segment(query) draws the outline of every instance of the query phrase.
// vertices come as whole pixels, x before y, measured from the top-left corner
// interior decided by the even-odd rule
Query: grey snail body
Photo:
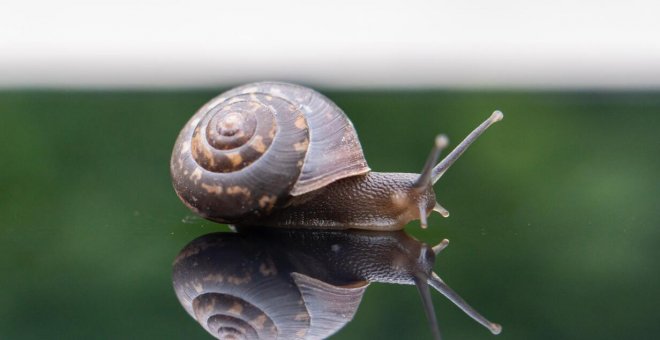
[[[436,256],[447,244],[446,240],[433,248],[412,238],[402,231],[388,232],[315,230],[303,232],[294,229],[244,228],[238,233],[214,233],[205,235],[189,243],[179,254],[173,263],[173,283],[177,297],[186,310],[205,330],[218,339],[319,339],[331,336],[353,319],[365,290],[371,282],[414,284],[420,291],[427,315],[435,337],[440,337],[429,292],[429,286],[441,292],[477,321],[497,335],[502,327],[487,320],[468,305],[432,271]]]
[[[438,136],[428,161],[421,174],[372,172],[365,159],[354,127],[343,111],[327,98],[312,89],[287,83],[260,82],[241,86],[228,91],[213,99],[197,111],[183,128],[175,144],[170,165],[171,176],[176,193],[191,210],[209,220],[236,225],[298,228],[396,230],[402,229],[410,220],[421,219],[422,226],[426,226],[426,218],[434,210],[447,217],[448,212],[436,202],[433,185],[478,136],[493,123],[503,118],[498,110],[477,128],[442,161],[436,165],[440,151],[447,143],[446,137]]]

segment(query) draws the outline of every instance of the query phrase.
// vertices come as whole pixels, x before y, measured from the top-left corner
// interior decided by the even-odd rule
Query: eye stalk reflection
[[[487,320],[471,307],[432,271],[436,256],[448,245],[447,239],[432,248],[403,232],[343,231],[312,231],[301,233],[297,230],[260,228],[256,230],[245,228],[236,233],[213,233],[202,236],[186,245],[176,258],[173,265],[173,283],[176,294],[183,307],[209,333],[219,339],[317,339],[331,336],[352,320],[369,283],[374,282],[417,285],[434,337],[439,340],[440,332],[436,319],[429,286],[443,294],[471,317],[495,334],[501,332],[501,326]]]

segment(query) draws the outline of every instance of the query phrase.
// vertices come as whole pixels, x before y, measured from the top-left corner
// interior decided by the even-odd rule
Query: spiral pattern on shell
[[[272,320],[258,308],[241,298],[225,294],[215,293],[207,293],[196,297],[193,301],[193,309],[195,317],[208,332],[220,339],[272,339],[277,338],[278,331]]]
[[[191,148],[193,159],[206,170],[214,172],[233,172],[248,166],[264,154],[270,146],[277,131],[277,126],[275,118],[276,107],[270,107],[263,104],[260,100],[262,96],[253,95],[252,98],[245,96],[234,97],[223,105],[213,108],[199,121],[193,133]],[[287,113],[294,115],[299,132],[295,139],[300,143],[299,147],[304,148],[307,141],[306,123],[301,115],[295,115],[295,109],[288,107]]]
[[[268,212],[289,191],[300,173],[309,141],[309,134],[306,119],[297,107],[284,99],[259,93],[235,95],[194,115],[184,131],[185,141],[179,145],[178,157],[173,159],[180,175],[175,183],[178,194],[191,208],[205,217],[222,221],[232,221],[251,213]]]
[[[316,189],[338,179],[369,171],[352,124],[341,110],[324,96],[310,89],[290,84],[265,82],[250,84],[230,90],[215,98],[198,110],[180,132],[171,158],[171,173],[175,190],[183,202],[191,209],[203,217],[216,221],[226,223],[254,220],[269,214],[274,208],[285,205],[292,195],[299,195]]]

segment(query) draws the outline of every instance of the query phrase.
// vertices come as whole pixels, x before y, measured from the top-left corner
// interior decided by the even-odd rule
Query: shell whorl
[[[260,100],[262,96],[255,96],[251,98],[244,96],[237,96],[226,102],[209,110],[197,123],[192,136],[191,148],[192,156],[195,162],[207,170],[216,173],[226,173],[238,171],[250,165],[265,153],[272,143],[278,128],[275,118],[275,108],[264,105]],[[302,120],[298,123],[300,127],[299,140],[306,141],[306,125],[303,117],[295,117]]]
[[[239,223],[246,220],[255,220],[268,214],[276,207],[285,205],[291,196],[302,195],[342,178],[368,172],[368,168],[352,123],[338,107],[328,99],[312,89],[291,84],[263,82],[245,85],[228,91],[213,99],[197,111],[181,131],[174,148],[171,161],[171,172],[175,190],[184,203],[195,212],[206,218],[223,223]]]
[[[257,307],[239,297],[220,293],[206,293],[196,297],[192,302],[192,309],[196,320],[211,334],[219,339],[275,339],[278,335],[278,330],[273,321]]]

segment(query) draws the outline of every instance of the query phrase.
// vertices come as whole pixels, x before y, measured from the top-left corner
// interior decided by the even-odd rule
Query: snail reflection
[[[347,324],[354,316],[366,289],[371,282],[413,284],[417,286],[435,338],[440,338],[429,286],[443,294],[475,320],[497,335],[502,330],[500,326],[487,320],[472,308],[432,271],[436,257],[448,243],[447,239],[433,248],[400,231],[391,232],[311,230],[304,232],[288,229],[244,228],[236,233],[214,233],[205,235],[189,243],[177,256],[173,265],[173,283],[177,297],[185,309],[205,330],[218,339],[317,339],[329,337]]]

